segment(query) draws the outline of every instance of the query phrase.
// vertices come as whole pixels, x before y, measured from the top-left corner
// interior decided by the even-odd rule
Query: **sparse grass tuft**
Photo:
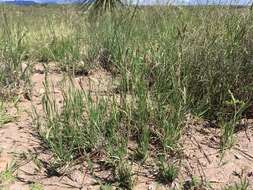
[[[0,99],[0,127],[4,124],[5,124],[13,120],[13,116],[12,118],[6,111],[3,103]]]
[[[163,155],[159,158],[158,169],[159,167],[158,172],[158,179],[162,182],[167,184],[171,184],[177,177],[179,172],[179,168],[175,164],[171,163],[168,164]]]
[[[243,178],[242,180],[241,178],[239,183],[235,183],[234,185],[226,187],[224,190],[249,190],[250,187],[249,182],[246,178]]]
[[[226,109],[228,109],[233,110],[229,112],[223,111],[221,114],[220,124],[221,132],[221,142],[220,147],[221,145],[221,150],[223,151],[228,148],[228,149],[232,147],[234,144],[235,139],[234,138],[235,129],[237,125],[239,125],[240,120],[242,117],[243,112],[247,109],[248,105],[242,101],[236,99],[232,93],[230,90],[229,92],[231,96],[231,100],[226,102]]]
[[[185,190],[197,190],[195,189],[206,190],[211,189],[211,185],[207,182],[209,181],[203,181],[203,179],[198,179],[197,177],[193,176],[192,176],[191,180],[189,180],[185,181],[182,188]],[[205,178],[204,180],[206,180]]]
[[[32,183],[30,186],[30,190],[43,190],[43,186],[41,184],[37,183]]]
[[[15,178],[14,173],[16,170],[16,163],[14,162],[12,162],[8,165],[7,165],[5,170],[1,172],[0,173],[0,187],[3,186],[5,186],[13,182],[14,182],[16,177]]]
[[[107,185],[102,185],[100,186],[100,190],[113,190],[113,187],[111,185],[105,184]]]
[[[120,187],[124,189],[132,189],[134,184],[133,183],[132,174],[133,176],[131,167],[126,161],[122,161],[116,166],[115,173],[115,177],[117,181],[118,182]]]

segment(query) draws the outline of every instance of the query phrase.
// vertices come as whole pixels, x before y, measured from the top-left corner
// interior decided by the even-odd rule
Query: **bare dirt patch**
[[[220,137],[221,131],[217,128],[213,128],[210,126],[205,126],[198,124],[194,123],[189,125],[184,136],[182,139],[183,151],[185,159],[182,160],[183,164],[183,173],[184,178],[191,177],[197,177],[203,183],[209,184],[215,189],[221,189],[228,185],[239,183],[242,178],[248,180],[250,185],[249,189],[253,188],[252,184],[253,180],[252,176],[253,166],[253,148],[252,143],[253,135],[252,120],[249,120],[247,124],[245,129],[241,130],[235,134],[235,145],[229,150],[227,150],[223,153],[221,152],[220,147]]]

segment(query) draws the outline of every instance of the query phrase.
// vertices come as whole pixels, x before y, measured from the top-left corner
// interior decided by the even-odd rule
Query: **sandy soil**
[[[12,162],[17,164],[15,175],[17,179],[12,183],[4,186],[4,188],[12,190],[25,190],[30,189],[30,185],[35,182],[42,184],[44,190],[49,190],[80,189],[84,190],[93,189],[99,189],[99,185],[94,177],[91,176],[85,163],[74,167],[63,176],[59,176],[51,171],[49,171],[47,167],[51,159],[51,155],[43,146],[32,124],[32,105],[40,112],[42,110],[41,99],[44,93],[44,89],[43,84],[45,76],[43,66],[37,65],[31,80],[33,84],[31,97],[23,96],[18,104],[18,110],[10,105],[8,109],[9,114],[18,116],[16,120],[10,123],[6,124],[0,128],[0,172],[5,170],[6,166]],[[240,180],[240,178],[247,178],[250,183],[249,190],[253,189],[253,142],[253,129],[251,120],[247,120],[242,130],[235,134],[236,144],[232,149],[227,151],[222,157],[218,147],[220,131],[207,125],[203,127],[203,122],[194,121],[192,118],[188,123],[184,134],[181,140],[182,150],[182,159],[181,164],[182,168],[179,176],[173,186],[179,188],[180,184],[183,185],[185,190],[189,189],[186,185],[192,177],[198,178],[200,182],[211,185],[213,189],[221,189],[227,184],[232,184]],[[81,83],[85,90],[91,89],[95,93],[102,93],[112,87],[112,76],[107,72],[101,69],[92,71],[88,76],[81,76],[76,78],[74,82],[78,87]],[[134,189],[170,189],[169,187],[158,184],[154,179],[154,169],[151,167],[134,165],[135,178],[136,184]],[[54,93],[61,101],[61,96],[59,86],[63,76],[59,72],[51,71],[49,75],[49,81],[54,85]],[[42,165],[36,164],[36,160],[39,160]]]

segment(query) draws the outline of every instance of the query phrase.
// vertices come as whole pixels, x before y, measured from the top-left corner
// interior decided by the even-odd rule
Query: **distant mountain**
[[[18,0],[10,1],[12,0],[6,1],[2,1],[0,0],[0,4],[8,4],[22,6],[37,5],[49,5],[58,4],[57,1],[53,0],[44,0],[40,2],[36,2],[31,0]]]
[[[96,0],[58,0],[58,2],[57,0],[58,4],[89,4],[95,1]]]
[[[0,0],[0,4],[4,4],[21,5],[47,5],[51,4],[49,5],[56,4],[79,4],[83,2],[83,0]],[[92,0],[87,0],[90,1],[94,1]]]
[[[32,5],[37,5],[38,3],[34,1],[25,0],[27,1],[0,1],[0,3],[7,4],[18,5],[23,6],[21,5],[25,6]]]
[[[54,4],[58,4],[58,1],[56,0],[42,0],[41,2],[40,0],[38,4],[51,4],[49,5]]]

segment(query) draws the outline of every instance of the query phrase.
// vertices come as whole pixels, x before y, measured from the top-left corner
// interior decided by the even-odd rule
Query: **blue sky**
[[[192,4],[190,5],[195,4],[216,4],[220,5],[223,4],[231,5],[229,4],[240,5],[251,5],[251,4],[253,1],[253,0],[135,0],[133,1],[134,3],[139,2],[137,3],[146,5],[145,4],[149,5],[156,4]]]
[[[136,3],[144,5],[164,4],[192,4],[214,4],[225,4],[230,5],[228,4],[244,5],[248,5],[252,3],[253,1],[253,0],[130,0],[133,4],[137,4]],[[32,0],[39,3],[51,2],[64,3],[68,3],[76,1],[77,0]],[[16,1],[14,0],[0,0],[0,2],[3,1]],[[27,1],[25,0],[15,0],[18,1]]]

